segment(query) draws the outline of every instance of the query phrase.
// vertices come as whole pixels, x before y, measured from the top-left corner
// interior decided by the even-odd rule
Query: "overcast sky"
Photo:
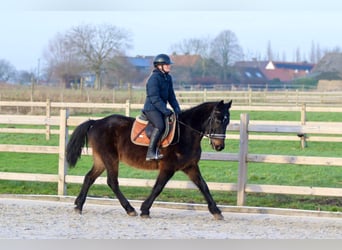
[[[287,60],[293,60],[297,48],[308,55],[312,42],[319,44],[321,49],[330,49],[337,46],[342,47],[342,1],[338,0],[313,1],[305,0],[289,0],[285,1],[259,0],[220,1],[182,0],[157,1],[149,0],[100,0],[92,1],[80,0],[58,1],[36,0],[13,0],[3,3],[0,12],[0,58],[8,61],[19,70],[36,70],[39,61],[43,63],[43,53],[49,42],[59,32],[63,33],[73,26],[84,24],[99,24],[108,23],[127,30],[132,34],[132,40],[133,48],[128,51],[128,55],[155,55],[159,53],[170,53],[170,46],[185,39],[209,37],[213,38],[224,30],[232,30],[235,34],[246,55],[257,54],[262,56],[266,54],[267,45],[270,40],[273,52],[279,53],[281,57],[285,52]]]

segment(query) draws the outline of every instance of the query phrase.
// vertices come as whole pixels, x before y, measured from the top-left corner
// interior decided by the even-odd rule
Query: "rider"
[[[167,103],[170,104],[175,114],[178,115],[181,111],[180,107],[174,92],[172,78],[170,74],[172,61],[168,55],[164,54],[158,54],[153,61],[154,68],[147,81],[146,88],[146,100],[142,111],[146,115],[147,119],[151,122],[154,128],[151,135],[146,157],[146,161],[163,159],[163,155],[159,154],[157,146],[165,129],[165,117],[169,116],[173,114],[172,110],[167,108]]]

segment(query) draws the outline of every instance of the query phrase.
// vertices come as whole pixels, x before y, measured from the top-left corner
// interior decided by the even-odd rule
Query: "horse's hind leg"
[[[76,204],[75,210],[79,212],[80,213],[82,213],[84,203],[85,203],[88,191],[91,186],[95,181],[103,172],[105,168],[103,166],[101,167],[97,167],[96,168],[95,163],[92,168],[85,176],[81,190],[78,196],[75,201],[75,206]]]
[[[192,166],[187,168],[183,170],[194,183],[199,189],[203,195],[207,202],[209,211],[213,214],[214,218],[218,220],[222,220],[223,218],[222,214],[220,210],[217,206],[216,203],[212,197],[212,196],[207,185],[200,172],[198,165],[194,165]]]

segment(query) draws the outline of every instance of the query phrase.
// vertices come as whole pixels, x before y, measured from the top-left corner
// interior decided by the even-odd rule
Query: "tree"
[[[107,24],[100,25],[102,26],[86,25],[82,25],[72,28],[67,34],[68,41],[73,49],[77,54],[86,64],[89,69],[95,73],[95,89],[101,89],[101,72],[105,71],[105,65],[109,63],[111,60],[115,60],[115,56],[123,54],[125,49],[130,47],[130,37],[128,32],[115,26]]]
[[[313,63],[317,63],[316,58],[317,60],[316,51],[317,53],[316,47],[314,41],[311,42],[310,57],[310,62]]]
[[[243,52],[238,42],[237,35],[236,37],[235,33],[229,30],[224,30],[212,41],[211,46],[211,54],[212,58],[222,66],[222,71],[223,81],[224,83],[227,79],[229,71],[229,66],[233,65],[233,63],[243,58]]]
[[[18,72],[17,71],[16,80],[19,84],[24,84],[29,85],[27,84],[32,84],[31,80],[35,78],[35,76],[33,72],[31,72],[27,71],[23,70]]]
[[[15,77],[16,70],[14,66],[11,63],[4,59],[0,59],[0,81],[6,82],[10,80],[10,79]]]
[[[274,59],[274,54],[272,50],[271,42],[269,41],[268,40],[267,49],[267,60],[269,61],[273,61]]]
[[[181,42],[175,44],[171,46],[171,49],[173,53],[181,54],[185,54],[200,55],[205,58],[208,54],[208,53],[210,42],[208,38],[202,38],[204,39],[196,38],[193,38],[189,39],[185,39]]]
[[[320,59],[321,59],[323,55],[322,54],[322,50],[321,52],[320,46],[318,43],[316,46],[316,63],[318,63]]]
[[[48,47],[44,54],[45,59],[48,65],[47,70],[48,75],[53,78],[58,78],[61,82],[61,86],[65,87],[72,81],[77,78],[79,78],[84,66],[82,62],[78,56],[76,52],[72,47],[65,34],[58,33],[49,43]]]
[[[197,38],[185,39],[181,42],[173,45],[171,47],[173,54],[196,55],[200,55],[201,57],[201,62],[200,66],[201,70],[201,76],[203,77],[207,76],[208,72],[208,66],[207,64],[209,57],[210,50],[209,52],[211,40],[208,37],[206,38]]]
[[[302,61],[301,52],[300,48],[298,46],[295,52],[295,61],[297,62],[301,62]]]

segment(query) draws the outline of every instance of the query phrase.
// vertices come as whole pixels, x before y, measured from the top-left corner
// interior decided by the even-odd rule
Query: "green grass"
[[[329,166],[317,166],[282,164],[248,163],[248,184],[288,185],[342,188],[342,168]],[[320,197],[289,195],[267,194],[249,193],[247,197],[247,206],[257,206],[335,211],[342,211],[342,199],[331,197]],[[255,154],[270,154],[308,156],[314,156],[341,157],[340,143],[309,142],[307,148],[301,149],[300,142],[282,141],[251,141],[249,143],[249,152]],[[58,155],[23,153],[0,152],[0,171],[5,172],[57,174],[58,168]],[[206,161],[202,160],[200,164],[202,174],[207,182],[237,183],[238,174],[238,162]],[[57,191],[57,184],[21,181],[10,181],[0,180],[0,193],[7,194],[50,194],[55,195]],[[46,142],[45,135],[15,134],[9,134],[0,133],[0,144],[44,145],[58,146],[58,135],[52,135],[50,140]],[[198,190],[165,189],[157,200],[166,201],[206,203]],[[250,112],[250,118],[254,120],[276,120],[297,121],[301,118],[299,112]],[[135,169],[121,164],[119,177],[155,179],[158,173],[154,171],[147,171]],[[150,192],[152,188],[132,187],[121,187],[124,194],[130,199],[144,200]],[[219,205],[236,205],[236,192],[230,192],[212,191],[213,196]],[[89,171],[93,160],[88,156],[83,156],[75,168],[69,169],[69,174],[83,176]],[[105,185],[93,185],[89,192],[89,196],[114,197],[113,192]],[[341,116],[331,113],[310,114],[310,121],[341,121]],[[225,152],[239,152],[239,141],[230,139],[226,144]],[[68,195],[78,195],[80,184],[68,184]],[[176,180],[188,180],[187,176],[180,172],[171,179]],[[203,151],[212,151],[208,144],[207,139],[203,139]],[[231,120],[239,120],[240,111],[231,113]],[[95,114],[91,116],[103,116],[107,114]],[[0,127],[7,127],[3,123]]]

